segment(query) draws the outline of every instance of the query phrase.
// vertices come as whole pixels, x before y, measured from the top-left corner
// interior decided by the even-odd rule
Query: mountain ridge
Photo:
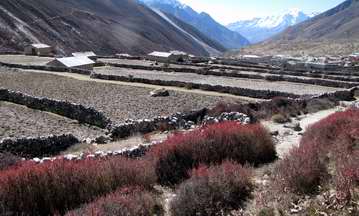
[[[261,43],[242,49],[231,54],[232,55],[245,54],[252,53],[272,55],[273,54],[304,55],[312,55],[316,56],[329,55],[346,55],[358,52],[359,48],[359,0],[347,0],[333,8],[322,13],[308,20],[289,28],[280,34],[273,37]]]
[[[92,50],[102,55],[108,55],[123,52],[131,54],[146,54],[155,50],[159,51],[180,50],[196,55],[209,55],[205,48],[191,37],[177,29],[157,14],[150,9],[131,0],[64,0],[60,1],[54,0],[39,1],[35,0],[2,0],[0,3],[0,51],[9,51],[14,50],[21,51],[26,44],[31,43],[46,43],[55,47],[60,54],[68,54],[75,51],[79,51]],[[196,35],[203,41],[208,41],[209,39],[203,35]],[[217,50],[222,51],[224,47],[212,47]]]
[[[176,0],[164,0],[166,1],[158,0],[137,0],[149,6],[160,10],[166,13],[174,16],[186,23],[191,25],[196,28],[205,35],[221,44],[228,49],[234,49],[249,45],[249,41],[244,37],[238,33],[230,30],[216,21],[208,14],[204,12],[199,13],[192,9],[190,6],[183,4]]]
[[[292,9],[280,14],[263,17],[258,17],[247,20],[243,20],[229,24],[227,27],[232,30],[238,32],[243,35],[252,43],[256,43],[264,41],[277,34],[283,31],[287,28],[291,26],[295,25],[311,18],[318,14],[316,13],[307,14],[298,9]]]

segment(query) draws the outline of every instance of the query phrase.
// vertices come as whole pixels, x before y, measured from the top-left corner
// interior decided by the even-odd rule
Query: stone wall
[[[332,92],[326,93],[319,95],[311,97],[311,99],[317,99],[315,98],[321,99],[325,98],[327,99],[339,101],[352,101],[357,96],[355,95],[359,88],[359,87],[353,87],[353,88],[346,90]]]
[[[189,128],[193,125],[198,123],[202,121],[207,113],[207,109],[200,109],[202,110],[190,112],[185,114],[177,113],[171,116],[165,117],[157,117],[153,119],[146,119],[142,120],[128,121],[124,123],[113,126],[111,130],[111,138],[114,139],[124,138],[132,135],[137,133],[142,134],[149,133],[155,131],[160,131],[171,130],[181,128]]]
[[[81,123],[85,123],[96,126],[102,128],[107,128],[111,123],[109,119],[102,113],[98,111],[91,107],[86,107],[82,105],[77,104],[43,97],[37,97],[29,95],[23,93],[0,88],[0,100],[14,103],[26,106],[30,108],[45,111],[54,113],[72,119],[77,120]]]
[[[172,86],[188,88],[205,90],[206,91],[211,91],[223,93],[227,93],[240,96],[253,97],[251,98],[270,99],[276,97],[282,97],[299,98],[300,95],[289,93],[276,91],[266,90],[258,90],[242,88],[238,87],[234,87],[215,85],[203,84],[193,83],[178,81],[156,80],[142,78],[138,78],[118,75],[108,75],[96,73],[92,73],[90,78],[95,78],[99,79],[120,81],[131,82],[135,82],[147,84],[166,86]]]
[[[76,137],[71,134],[66,134],[58,136],[36,137],[38,138],[30,137],[14,139],[12,138],[7,138],[0,141],[0,152],[8,152],[13,154],[19,156],[27,158],[38,157],[42,157],[54,155],[59,153],[65,150],[69,147],[80,142]]]
[[[328,78],[321,74],[296,72],[284,72],[273,70],[266,70],[262,69],[250,68],[243,70],[252,72],[273,74],[274,75],[251,74],[241,73],[237,73],[238,69],[230,67],[212,66],[205,68],[201,69],[189,68],[173,68],[149,66],[108,63],[109,66],[125,68],[143,70],[148,70],[152,71],[159,70],[167,72],[196,73],[194,74],[207,75],[220,76],[253,79],[259,79],[271,81],[284,81],[298,83],[308,84],[331,87],[340,88],[349,88],[354,87],[359,85],[359,76],[357,79],[350,77],[330,77],[331,80],[324,80]],[[237,70],[232,72],[220,71],[215,71],[212,69]],[[294,77],[295,76],[305,76],[312,77],[312,79],[308,78],[304,78]],[[282,76],[284,75],[291,75],[289,76]]]
[[[0,66],[4,66],[5,67],[22,69],[33,70],[37,70],[53,72],[65,72],[81,74],[86,75],[90,75],[92,71],[83,69],[73,68],[58,67],[43,65],[31,65],[13,64],[0,62]]]

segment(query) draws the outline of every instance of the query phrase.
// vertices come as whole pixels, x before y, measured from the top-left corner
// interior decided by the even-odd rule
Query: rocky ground
[[[16,138],[24,137],[28,136],[35,137],[50,135],[60,135],[68,133],[71,133],[80,139],[90,138],[94,138],[101,135],[105,133],[105,131],[99,128],[91,126],[78,124],[78,122],[67,118],[50,113],[35,110],[22,106],[10,103],[0,101],[0,139],[9,137]]]
[[[313,113],[299,116],[290,120],[292,121],[284,124],[276,123],[272,121],[263,121],[262,124],[270,130],[275,135],[275,139],[277,144],[276,148],[279,157],[282,158],[288,153],[293,146],[299,145],[300,140],[301,136],[310,125],[319,121],[336,112],[345,109],[341,106],[339,106],[334,108]],[[296,126],[298,129],[294,129]]]
[[[151,97],[150,93],[153,89],[139,87],[87,81],[83,81],[50,74],[34,73],[17,71],[17,72],[1,69],[0,74],[0,87],[19,91],[36,96],[43,96],[55,99],[66,100],[88,106],[92,106],[98,110],[102,111],[115,122],[122,122],[127,119],[136,119],[153,118],[160,115],[170,115],[176,112],[181,112],[200,109],[206,107],[210,107],[214,106],[219,102],[240,102],[240,100],[228,97],[211,96],[177,91],[170,91],[170,96],[166,97]]]
[[[96,73],[112,75],[131,76],[137,78],[154,79],[158,79],[170,81],[179,81],[191,83],[207,84],[212,85],[219,85],[233,87],[238,87],[259,90],[270,90],[283,92],[292,93],[300,95],[315,94],[321,94],[327,92],[333,91],[340,90],[339,88],[335,88],[312,85],[298,83],[284,82],[271,82],[263,80],[253,79],[247,79],[228,77],[223,77],[207,75],[203,75],[188,73],[170,73],[159,71],[136,70],[119,68],[111,67],[102,67],[94,69]]]

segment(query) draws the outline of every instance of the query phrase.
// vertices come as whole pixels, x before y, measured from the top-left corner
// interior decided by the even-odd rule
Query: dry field
[[[0,62],[14,64],[33,65],[45,65],[52,60],[53,60],[53,58],[47,57],[29,56],[21,55],[0,55]]]
[[[154,61],[144,60],[137,60],[119,59],[101,59],[100,57],[99,61],[106,63],[111,63],[128,65],[132,65],[147,66],[151,66],[160,68],[164,66],[164,64],[162,63],[158,63],[156,66]],[[173,64],[169,64],[168,67],[173,68],[185,68],[200,69],[204,67],[198,66],[183,65]]]
[[[22,106],[10,103],[0,101],[0,139],[8,137],[18,138],[26,136],[36,137],[41,136],[52,135],[61,135],[67,133],[71,133],[80,139],[90,138],[94,138],[101,135],[106,132],[98,128],[94,127],[85,125],[81,125],[76,121],[66,118],[50,113],[35,110]]]
[[[335,88],[312,85],[287,82],[269,82],[264,80],[252,79],[247,79],[227,77],[223,77],[207,75],[203,75],[187,73],[170,73],[159,71],[133,70],[119,68],[109,67],[101,67],[94,70],[98,73],[111,75],[132,76],[138,78],[153,79],[153,80],[157,79],[171,81],[179,81],[184,82],[204,84],[215,85],[219,85],[233,87],[238,87],[259,90],[269,90],[292,93],[300,95],[320,94],[333,91],[340,90],[339,88]]]
[[[86,81],[81,81],[57,75],[16,71],[8,71],[4,69],[0,73],[0,87],[19,91],[36,96],[45,96],[51,98],[69,101],[88,106],[92,106],[98,110],[102,111],[115,122],[121,122],[129,118],[133,119],[152,118],[159,115],[169,115],[178,112],[194,110],[213,106],[220,102],[232,102],[234,98],[228,98],[216,96],[210,96],[184,92],[170,91],[170,96],[153,98],[149,94],[153,89],[147,88]]]

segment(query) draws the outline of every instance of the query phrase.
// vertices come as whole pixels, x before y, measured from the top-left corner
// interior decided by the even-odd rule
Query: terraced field
[[[202,75],[191,73],[179,73],[181,72],[172,73],[157,71],[139,70],[127,69],[111,67],[101,67],[95,69],[95,72],[103,74],[110,75],[131,76],[137,78],[141,78],[154,80],[177,81],[200,84],[219,85],[231,87],[238,87],[251,89],[258,90],[268,90],[291,93],[299,95],[309,95],[320,94],[333,91],[340,90],[340,88],[325,87],[321,86],[304,84],[299,83],[285,82],[282,81],[278,82],[271,82],[264,80],[252,79],[248,79],[229,77],[225,77],[206,75]]]
[[[6,102],[0,101],[0,139],[8,137],[18,138],[26,136],[36,137],[40,136],[53,135],[60,135],[70,133],[80,139],[90,138],[94,138],[101,135],[105,133],[105,131],[99,128],[93,127],[94,126],[81,125],[76,121],[56,115],[49,113],[31,109],[26,107]]]
[[[164,64],[162,63],[157,63],[156,65],[156,62],[147,60],[137,60],[119,59],[107,59],[101,58],[103,59],[97,59],[100,61],[106,63],[120,64],[127,65],[131,65],[153,67],[160,68],[164,66]],[[200,69],[204,67],[200,66],[182,65],[176,64],[168,64],[167,66],[171,68],[183,68]]]
[[[115,84],[93,82],[87,81],[82,81],[52,74],[35,73],[28,71],[24,71],[10,72],[5,69],[0,69],[0,88],[6,88],[19,91],[36,96],[42,96],[60,100],[64,100],[88,106],[91,106],[98,110],[102,111],[115,122],[121,122],[127,119],[135,119],[152,118],[159,115],[170,115],[176,112],[195,110],[207,107],[215,106],[219,102],[233,102],[233,98],[214,96],[210,96],[184,92],[174,91],[170,91],[170,97],[150,97],[150,93],[153,89],[141,87],[128,86]]]
[[[53,58],[47,57],[29,56],[21,55],[0,55],[0,62],[13,64],[32,65],[45,65],[52,60],[53,60]]]

